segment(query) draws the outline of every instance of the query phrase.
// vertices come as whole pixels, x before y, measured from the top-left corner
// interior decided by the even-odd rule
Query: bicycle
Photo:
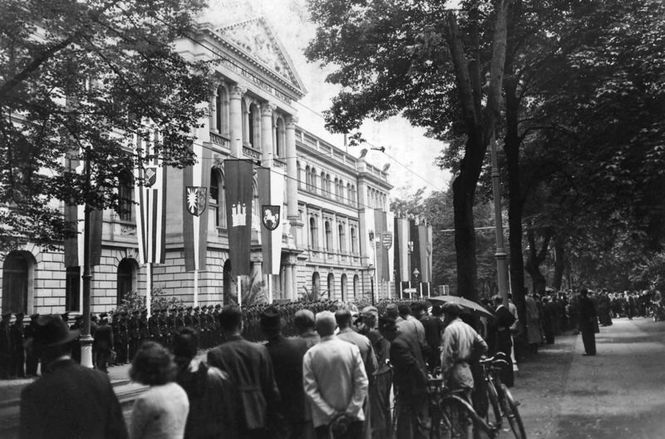
[[[526,439],[526,434],[523,422],[518,410],[519,402],[515,401],[510,391],[506,385],[501,382],[500,372],[503,367],[512,367],[505,353],[499,352],[495,356],[488,358],[482,358],[479,362],[482,368],[482,373],[485,384],[489,405],[486,417],[488,422],[501,430],[503,423],[503,418],[507,419],[511,430],[515,439]]]
[[[437,377],[428,379],[428,392],[431,424],[430,439],[472,438],[474,430],[485,434],[486,438],[493,439],[498,436],[498,428],[478,415],[469,401],[461,395],[464,390],[451,390],[445,387],[442,378]]]

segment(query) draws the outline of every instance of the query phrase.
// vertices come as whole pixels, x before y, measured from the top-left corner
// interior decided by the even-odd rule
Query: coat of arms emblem
[[[264,227],[271,231],[275,230],[279,226],[280,220],[280,214],[281,206],[275,205],[262,205],[261,214],[262,223]]]
[[[144,183],[145,187],[150,187],[154,185],[156,181],[157,173],[157,168],[155,167],[147,167],[144,173],[145,179]]]
[[[186,204],[188,212],[192,215],[199,216],[205,211],[207,204],[207,188],[199,186],[186,186]]]

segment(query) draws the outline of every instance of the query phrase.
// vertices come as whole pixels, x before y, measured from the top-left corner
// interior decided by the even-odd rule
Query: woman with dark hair
[[[189,403],[186,392],[174,380],[176,376],[177,369],[172,357],[168,350],[158,343],[148,341],[141,346],[133,360],[129,376],[134,381],[151,387],[137,398],[132,409],[130,427],[130,439],[147,439],[151,438],[168,439],[180,439],[184,437],[185,427],[189,409]]]
[[[177,367],[177,375],[176,382],[186,391],[190,404],[190,408],[185,430],[185,439],[239,438],[237,421],[240,415],[237,408],[239,404],[233,404],[237,399],[236,391],[229,379],[228,374],[215,367],[209,366],[202,361],[196,358],[198,347],[198,339],[197,332],[189,327],[185,327],[175,336],[173,350]]]

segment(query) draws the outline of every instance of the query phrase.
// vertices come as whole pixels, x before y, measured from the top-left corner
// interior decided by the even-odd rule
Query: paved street
[[[655,323],[649,319],[616,319],[613,326],[603,327],[597,337],[598,356],[584,357],[581,336],[573,335],[558,337],[554,345],[540,348],[539,354],[520,363],[513,394],[521,403],[520,409],[529,438],[548,439],[661,439],[665,437],[665,322]],[[0,437],[8,439],[17,437],[16,427],[18,420],[18,398],[21,388],[28,380],[0,383]],[[126,414],[131,408],[131,399],[141,387],[127,382],[128,365],[111,368],[110,374]],[[511,437],[506,433],[500,437]]]
[[[625,319],[614,319],[614,326],[602,327],[596,339],[598,355],[594,357],[583,356],[582,336],[559,337],[553,346],[541,348],[537,357],[522,363],[513,393],[521,402],[520,410],[525,422],[529,438],[565,439],[610,438],[660,439],[665,437],[665,323],[643,318],[631,320]]]

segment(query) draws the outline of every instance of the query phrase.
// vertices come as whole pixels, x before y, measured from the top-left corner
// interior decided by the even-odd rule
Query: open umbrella
[[[455,303],[461,306],[465,310],[473,314],[483,317],[493,318],[495,316],[483,306],[475,302],[465,298],[459,296],[443,295],[441,296],[431,297],[427,299],[429,301],[433,303],[445,304],[446,303]]]

